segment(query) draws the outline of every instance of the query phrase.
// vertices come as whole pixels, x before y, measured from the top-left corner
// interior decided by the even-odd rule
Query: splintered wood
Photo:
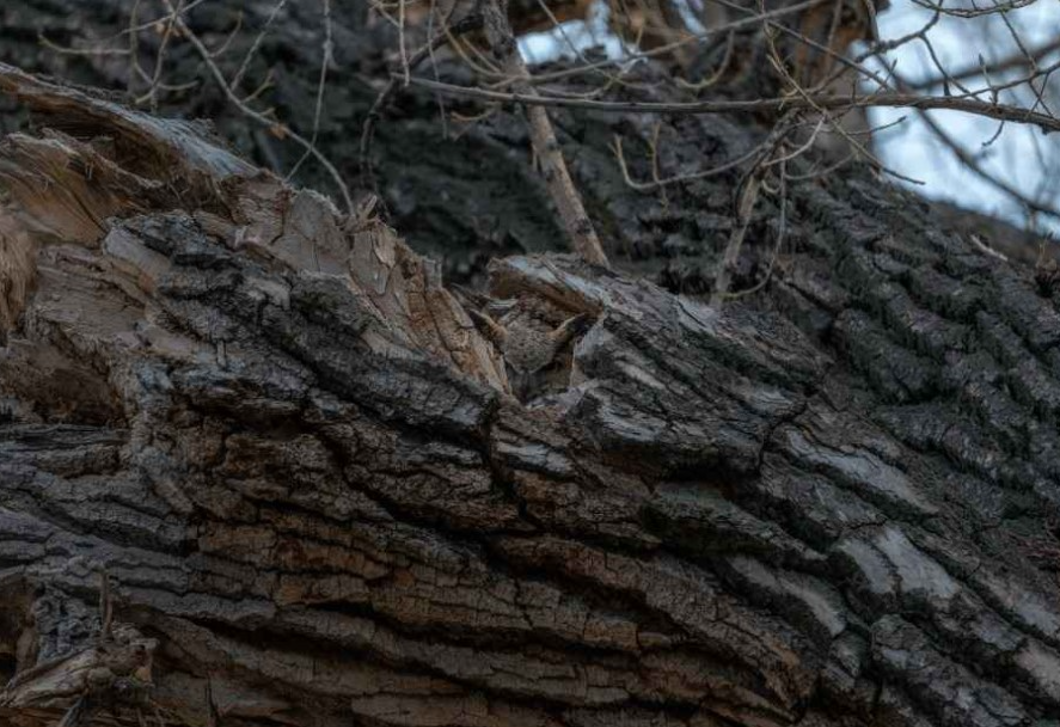
[[[7,191],[0,219],[0,324],[9,330],[17,320],[30,287],[43,284],[42,266],[48,267],[49,280],[58,286],[50,294],[76,306],[105,306],[118,289],[138,299],[136,288],[151,289],[166,271],[157,254],[112,225],[114,218],[131,218],[152,208],[194,210],[197,225],[232,250],[240,250],[264,262],[311,276],[334,279],[365,302],[364,338],[374,351],[401,358],[421,351],[501,391],[508,390],[503,365],[459,305],[442,286],[430,263],[415,255],[390,229],[373,219],[354,219],[339,213],[327,199],[313,192],[292,190],[272,175],[254,168],[203,139],[199,128],[184,122],[160,120],[74,90],[50,84],[0,64],[0,89],[12,94],[68,131],[47,131],[44,139],[13,134],[0,145],[0,182]],[[76,295],[61,284],[70,264],[99,284],[93,295]],[[137,337],[132,330],[123,332],[130,341]]]
[[[510,397],[504,364],[433,270],[363,208],[353,217],[236,159],[189,124],[159,121],[0,65],[0,85],[62,128],[0,143],[0,301],[6,338],[0,346],[0,650],[0,725],[18,727],[432,727],[837,727],[1050,724],[1060,709],[1060,591],[1055,582],[1060,311],[1031,278],[938,225],[899,191],[841,175],[799,192],[800,248],[754,306],[738,301],[721,309],[571,256],[541,255],[494,259],[480,323],[543,396]],[[636,228],[638,207],[614,204],[616,219]],[[114,599],[98,599],[102,568],[111,573]]]

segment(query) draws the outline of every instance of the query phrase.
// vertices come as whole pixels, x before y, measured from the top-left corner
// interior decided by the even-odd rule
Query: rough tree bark
[[[1055,725],[1060,712],[1060,545],[1056,527],[1060,497],[1060,314],[1047,286],[936,225],[929,208],[857,172],[792,190],[794,251],[759,295],[719,311],[628,274],[593,270],[562,256],[507,257],[491,264],[491,292],[592,317],[564,362],[562,391],[525,403],[510,396],[504,364],[439,281],[438,271],[374,219],[347,219],[313,192],[294,190],[223,149],[200,125],[149,116],[3,68],[0,89],[41,115],[38,132],[9,135],[0,145],[1,396],[0,457],[0,672],[15,679],[0,699],[0,719],[19,727],[52,726],[99,678],[100,570],[110,573],[117,638],[149,652],[153,690],[118,695],[121,678],[102,682],[117,716],[101,708],[97,723],[189,725],[467,725],[471,726],[738,725]],[[716,259],[710,231],[724,228],[725,179],[673,190],[665,205],[617,185],[615,174],[584,182],[587,196],[613,220],[615,247],[633,238],[688,248],[694,261]],[[752,134],[730,121],[682,119],[666,125],[664,153],[706,163]],[[568,127],[634,135],[650,132],[645,120],[564,117]],[[474,142],[487,150],[518,146],[503,118]],[[747,266],[771,247],[768,216],[751,229]],[[594,170],[612,163],[586,134],[579,158]],[[660,282],[682,285],[668,261],[655,267]],[[453,162],[441,188],[466,168]]]

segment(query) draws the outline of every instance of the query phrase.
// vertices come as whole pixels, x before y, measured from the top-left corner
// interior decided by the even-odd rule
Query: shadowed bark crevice
[[[440,281],[439,271],[377,220],[349,218],[315,192],[293,189],[222,147],[198,125],[153,116],[1,66],[0,84],[24,106],[63,110],[63,128],[11,134],[0,145],[0,270],[5,338],[0,354],[0,579],[0,671],[31,675],[0,693],[0,718],[22,727],[54,725],[91,683],[86,659],[98,659],[100,569],[107,569],[125,642],[151,645],[149,704],[119,703],[119,724],[158,717],[164,725],[428,725],[588,727],[608,725],[1045,725],[1060,712],[1060,590],[1056,579],[1060,314],[1026,268],[1007,265],[935,224],[932,209],[856,170],[792,189],[797,244],[761,293],[718,310],[650,282],[711,265],[724,245],[732,179],[702,180],[660,198],[630,191],[603,150],[614,132],[646,140],[644,119],[557,113],[560,130],[592,129],[568,156],[591,209],[607,210],[614,248],[635,251],[606,272],[561,255],[498,256],[487,269],[492,299],[587,315],[549,386],[520,400],[513,394],[512,367]],[[735,121],[681,119],[665,127],[673,154],[707,165],[755,136]],[[502,114],[464,142],[474,149],[519,150],[526,143],[513,118]],[[768,206],[745,246],[749,271],[772,249]],[[427,116],[382,125],[376,147],[398,153],[395,136]],[[468,170],[442,153],[439,190]],[[503,174],[525,174],[526,159],[510,153]],[[500,219],[516,203],[480,198]],[[460,202],[449,210],[458,227],[474,216]],[[689,254],[664,260],[655,253],[677,246]],[[425,215],[422,229],[447,230]]]

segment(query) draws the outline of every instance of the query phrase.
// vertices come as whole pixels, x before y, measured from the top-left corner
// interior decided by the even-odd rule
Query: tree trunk
[[[0,402],[0,672],[14,680],[0,696],[0,719],[21,727],[76,723],[240,726],[424,725],[450,726],[1053,725],[1060,714],[1060,486],[1060,317],[1047,285],[937,226],[928,207],[856,170],[792,189],[794,242],[760,294],[717,310],[629,273],[648,273],[672,288],[691,287],[724,247],[729,177],[672,188],[664,200],[627,189],[603,150],[614,132],[643,139],[653,132],[643,118],[562,115],[588,204],[605,220],[625,273],[595,270],[564,256],[499,257],[490,266],[491,294],[592,323],[553,364],[548,392],[522,402],[512,396],[506,364],[441,284],[438,271],[374,218],[346,218],[319,194],[295,190],[222,148],[199,124],[161,119],[0,67],[0,90],[40,114],[41,131],[7,136],[0,146]],[[663,164],[710,163],[754,137],[754,129],[724,120],[673,119],[661,129]],[[504,175],[521,168],[516,122],[503,115],[462,143],[507,159]],[[452,150],[425,162],[444,171],[416,185],[483,189]],[[768,260],[774,223],[767,207],[748,233],[747,278]],[[515,202],[498,194],[460,202],[450,219],[471,221],[476,203],[501,219]],[[402,129],[424,128],[429,100],[378,141],[384,158]],[[439,245],[446,227],[428,214],[421,229]]]

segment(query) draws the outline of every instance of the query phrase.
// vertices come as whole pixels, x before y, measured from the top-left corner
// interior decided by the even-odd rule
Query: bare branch
[[[208,50],[199,38],[173,8],[171,0],[163,0],[164,4],[171,11],[182,34],[191,43],[198,53],[229,101],[246,117],[265,127],[272,129],[277,127],[276,121],[250,107],[241,99],[227,81]],[[330,175],[341,193],[348,212],[352,214],[355,210],[355,205],[346,183],[333,163],[308,140],[285,125],[280,125],[283,135],[297,143],[321,163]]]
[[[821,94],[811,96],[807,99],[789,98],[775,98],[744,101],[705,101],[689,102],[607,101],[492,91],[482,88],[462,86],[413,77],[410,83],[453,96],[537,106],[565,107],[617,113],[632,112],[686,114],[702,114],[777,111],[787,108],[802,109],[814,106],[824,109],[846,109],[862,107],[889,107],[914,108],[923,110],[940,109],[962,111],[996,119],[1035,125],[1048,132],[1060,131],[1060,120],[1049,115],[1005,104],[994,104],[972,98],[923,96],[909,93],[884,93],[872,95]]]
[[[541,167],[550,195],[574,250],[585,260],[594,264],[608,266],[607,258],[569,172],[547,110],[541,105],[528,105],[526,109],[533,148]],[[520,55],[507,15],[507,0],[487,0],[483,8],[484,27],[494,55],[504,72],[515,81],[512,85],[517,95],[536,99],[536,92],[528,82],[530,75]]]

